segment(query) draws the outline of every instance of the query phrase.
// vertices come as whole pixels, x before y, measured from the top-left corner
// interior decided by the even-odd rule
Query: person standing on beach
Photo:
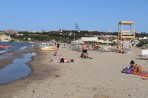
[[[86,43],[84,43],[82,47],[82,58],[87,58],[88,56],[87,49],[88,47]]]
[[[58,42],[57,47],[58,50],[60,46],[60,45]]]

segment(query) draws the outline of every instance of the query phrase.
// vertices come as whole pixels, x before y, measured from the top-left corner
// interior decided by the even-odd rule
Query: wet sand
[[[12,58],[6,58],[8,59],[2,58],[4,59],[0,59],[1,64],[0,62],[0,68],[2,68],[6,65],[11,64],[13,60]]]

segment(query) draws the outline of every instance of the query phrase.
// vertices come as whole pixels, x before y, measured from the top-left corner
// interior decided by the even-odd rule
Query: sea
[[[0,85],[5,84],[7,84],[20,79],[28,76],[32,71],[32,70],[29,65],[27,65],[28,63],[27,62],[31,61],[33,56],[36,56],[36,53],[32,53],[20,52],[18,51],[24,51],[28,49],[30,49],[36,45],[32,43],[18,42],[0,42],[0,45],[3,45],[12,46],[12,48],[6,49],[0,49],[0,59],[3,59],[12,58],[12,56],[10,55],[10,58],[8,54],[19,53],[20,53],[21,57],[20,56],[18,57],[13,57],[13,60],[11,64],[5,65],[4,67],[0,68]]]
[[[6,54],[6,53],[10,53],[20,51],[24,51],[22,50],[28,49],[32,47],[33,47],[34,44],[30,43],[20,42],[0,42],[0,46],[1,45],[13,46],[11,47],[13,48],[5,49],[0,48],[0,56]]]

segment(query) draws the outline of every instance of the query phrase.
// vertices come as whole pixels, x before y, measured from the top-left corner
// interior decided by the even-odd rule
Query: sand
[[[38,55],[34,57],[32,61],[31,60],[30,65],[33,71],[28,77],[18,80],[9,84],[4,85],[0,85],[0,98],[148,98],[148,82],[147,80],[143,80],[142,77],[133,75],[131,74],[127,74],[121,73],[122,68],[124,68],[129,65],[130,61],[134,59],[137,64],[141,65],[144,70],[148,71],[148,58],[143,58],[139,55],[141,55],[141,49],[139,49],[135,48],[134,53],[128,54],[124,54],[112,52],[110,52],[88,51],[89,55],[94,59],[83,59],[79,57],[81,53],[80,52],[72,51],[67,48],[60,48],[60,52],[63,56],[65,58],[70,58],[74,59],[75,63],[66,63],[62,64],[55,62],[49,62],[50,60],[57,61],[59,60],[58,56],[53,56],[53,52],[44,52],[38,51]]]

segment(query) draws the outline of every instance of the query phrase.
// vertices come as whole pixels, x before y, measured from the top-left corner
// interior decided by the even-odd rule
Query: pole
[[[74,42],[75,40],[75,31],[74,33]]]
[[[79,32],[79,27],[77,23],[75,23],[75,28],[76,32]],[[74,34],[74,42],[75,40],[75,32]]]

